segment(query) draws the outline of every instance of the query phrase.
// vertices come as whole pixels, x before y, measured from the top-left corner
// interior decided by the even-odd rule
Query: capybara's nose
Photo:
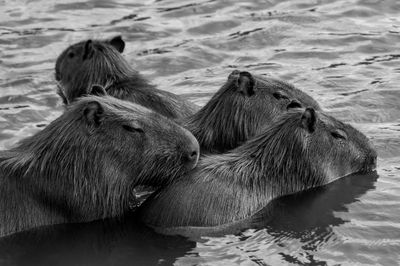
[[[366,172],[369,172],[375,170],[377,165],[377,154],[375,150],[373,149],[371,149],[367,155],[364,162],[364,166],[363,170]]]
[[[369,141],[370,148],[369,152],[370,164],[373,168],[376,168],[377,164],[377,153],[371,141]]]
[[[198,151],[194,150],[187,156],[189,162],[193,162],[193,164],[197,164],[197,163],[199,156]]]
[[[376,168],[377,164],[377,155],[376,151],[372,151],[374,152],[371,152],[370,159],[370,164],[372,168]]]
[[[373,160],[373,165],[376,169],[377,163],[377,157],[374,157]]]
[[[184,164],[185,164],[187,170],[191,170],[196,167],[199,158],[200,152],[199,144],[196,138],[189,132],[187,132],[190,141],[189,142],[186,150],[183,155]]]

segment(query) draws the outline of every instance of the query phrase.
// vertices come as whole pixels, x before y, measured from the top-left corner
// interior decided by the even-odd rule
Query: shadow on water
[[[328,185],[292,195],[276,200],[269,206],[256,215],[253,219],[253,228],[258,227],[258,228],[265,227],[268,234],[272,236],[275,244],[282,247],[286,246],[294,240],[299,242],[307,261],[301,261],[297,258],[298,254],[284,250],[280,254],[283,260],[298,265],[319,265],[327,263],[313,257],[315,252],[335,238],[335,233],[332,229],[348,221],[334,214],[336,212],[348,212],[348,205],[358,201],[360,197],[369,191],[375,189],[375,183],[379,177],[377,173],[373,173],[352,175],[338,180]]]
[[[200,240],[199,236],[222,236],[229,234],[241,235],[245,229],[256,229],[254,236],[259,232],[264,231],[277,246],[285,246],[288,239],[293,239],[301,242],[303,250],[312,254],[332,236],[332,227],[345,223],[342,218],[335,216],[336,211],[346,212],[348,204],[355,202],[364,194],[373,188],[378,176],[375,172],[364,175],[354,175],[343,178],[329,185],[288,196],[275,200],[249,220],[226,228],[221,231],[213,231],[191,229],[183,232],[191,241],[184,237],[158,234],[139,223],[133,214],[119,221],[111,220],[81,224],[60,225],[41,228],[17,234],[0,239],[0,265],[123,265],[129,264],[142,265],[169,265],[189,253],[196,254],[196,240],[203,242],[208,240]],[[282,259],[291,263],[302,264],[292,254],[281,252]],[[239,237],[237,242],[261,241],[258,237]],[[309,261],[317,262],[310,254]]]
[[[271,234],[278,234],[283,231],[291,232],[294,238],[302,238],[302,232],[317,228],[326,229],[332,226],[336,226],[344,223],[345,221],[339,217],[335,217],[334,212],[340,211],[344,212],[347,211],[347,205],[357,201],[363,195],[368,191],[375,188],[374,184],[379,177],[376,172],[365,174],[354,174],[340,179],[328,185],[286,196],[274,201],[266,208],[257,214],[253,219],[254,224],[263,225],[263,221],[269,220],[264,225],[268,227]],[[270,216],[270,220],[265,218]]]
[[[0,265],[38,265],[42,266],[75,265],[171,265],[177,257],[183,256],[196,245],[180,236],[166,236],[157,234],[135,221],[134,217],[127,217],[119,221],[111,220],[80,224],[74,224],[51,226],[16,234],[0,239]]]

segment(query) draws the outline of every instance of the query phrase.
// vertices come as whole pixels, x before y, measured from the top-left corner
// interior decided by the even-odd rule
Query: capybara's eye
[[[334,138],[339,139],[341,139],[346,140],[347,138],[347,136],[345,132],[341,130],[335,130],[337,131],[332,131],[331,134]]]
[[[296,100],[292,100],[287,106],[287,108],[288,110],[292,108],[302,108],[302,106],[300,102]]]
[[[274,92],[273,95],[276,99],[280,100],[281,99],[288,99],[288,96],[287,96],[280,92]]]
[[[72,58],[76,55],[72,52],[69,52],[68,55],[69,58]]]
[[[141,128],[133,127],[129,125],[122,125],[123,129],[124,129],[130,132],[140,133],[144,133],[143,129]]]

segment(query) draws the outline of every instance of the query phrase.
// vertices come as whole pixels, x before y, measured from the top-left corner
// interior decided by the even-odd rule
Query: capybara
[[[285,82],[270,78],[264,78],[253,75],[249,72],[234,70],[228,77],[227,81],[205,106],[195,114],[185,119],[183,125],[191,131],[199,141],[202,153],[222,153],[235,148],[261,131],[261,128],[272,122],[274,118],[292,108],[307,107],[312,107],[317,110],[320,110],[318,103],[310,96],[304,92]]]
[[[275,198],[327,184],[341,177],[357,172],[372,171],[376,166],[376,153],[365,136],[351,126],[311,108],[304,109],[294,109],[284,114],[259,134],[244,144],[226,154],[205,156],[196,168],[183,178],[154,194],[141,206],[140,214],[144,222],[154,227],[168,228],[175,227],[213,227],[241,221],[252,216]]]
[[[64,104],[69,104],[82,95],[87,95],[92,85],[100,85],[106,88],[108,95],[142,105],[172,119],[177,119],[185,117],[194,113],[198,108],[196,105],[184,99],[178,95],[162,90],[158,90],[129,65],[125,58],[121,54],[125,47],[125,43],[119,35],[109,40],[87,40],[72,45],[65,49],[57,59],[55,67],[55,77],[59,84],[58,89],[58,93],[63,100]]]
[[[24,140],[16,147],[8,151],[0,151],[0,236],[42,225],[73,222],[82,222],[111,217],[120,216],[129,209],[129,197],[134,186],[139,185],[163,186],[195,167],[199,156],[199,144],[191,133],[167,118],[142,106],[122,101],[112,97],[89,96],[81,98],[67,108],[66,112],[37,134]]]

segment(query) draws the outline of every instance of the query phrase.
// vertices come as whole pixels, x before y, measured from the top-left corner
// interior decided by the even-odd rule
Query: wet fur
[[[92,96],[83,98],[69,107],[65,113],[37,134],[24,140],[15,149],[0,152],[0,236],[38,226],[59,223],[88,221],[122,215],[129,207],[129,199],[133,187],[141,184],[161,186],[167,184],[172,180],[181,176],[188,170],[186,155],[198,143],[189,132],[166,118],[141,106],[123,102],[111,97],[98,97]],[[144,132],[130,132],[124,129],[123,124],[141,128]]]
[[[301,110],[297,109],[283,115],[260,134],[241,146],[226,154],[205,156],[196,168],[186,177],[163,189],[149,198],[141,207],[140,213],[144,222],[154,227],[164,228],[187,227],[214,227],[240,221],[249,218],[275,198],[327,184],[341,177],[355,172],[372,170],[376,164],[376,153],[369,143],[366,137],[352,127],[322,113],[318,113],[319,118],[314,121],[315,131],[311,131],[313,118]],[[346,131],[348,136],[346,144],[343,139],[333,137],[331,133],[339,129]]]
[[[320,110],[318,103],[310,96],[292,85],[279,80],[252,75],[248,72],[243,72],[236,70],[229,75],[227,82],[221,88],[203,108],[192,116],[186,119],[183,125],[193,133],[199,142],[203,153],[222,153],[235,148],[260,132],[263,127],[271,123],[276,117],[290,109],[293,104],[296,107],[312,107],[317,110]]]
[[[110,96],[129,101],[142,105],[172,119],[176,119],[185,117],[194,113],[199,108],[194,104],[185,100],[178,95],[165,91],[159,90],[140,75],[137,71],[132,68],[117,49],[112,44],[114,39],[110,41],[90,40],[75,44],[66,49],[58,58],[56,62],[56,78],[59,83],[58,93],[63,100],[64,104],[69,104],[77,98],[88,93],[92,85],[100,85],[106,88],[107,92]],[[123,42],[121,38],[119,42]]]

